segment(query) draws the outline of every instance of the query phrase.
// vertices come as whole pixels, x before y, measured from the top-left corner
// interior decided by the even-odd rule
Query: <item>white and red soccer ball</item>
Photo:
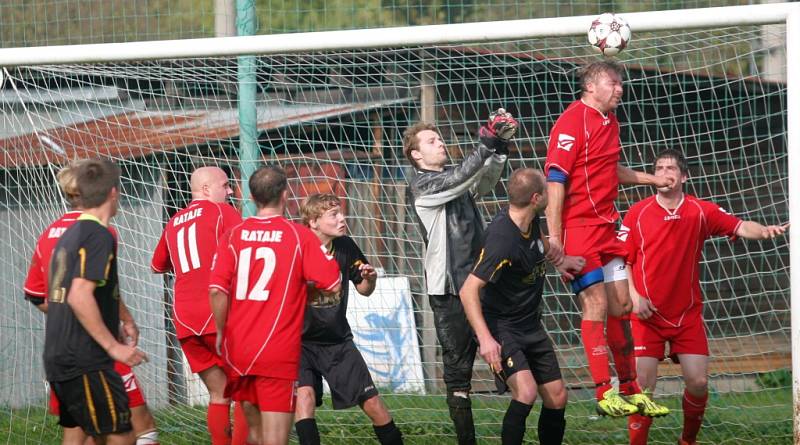
[[[605,56],[614,56],[624,49],[628,44],[631,38],[631,31],[629,26],[623,18],[612,13],[603,13],[593,21],[588,32],[588,40],[591,45]]]

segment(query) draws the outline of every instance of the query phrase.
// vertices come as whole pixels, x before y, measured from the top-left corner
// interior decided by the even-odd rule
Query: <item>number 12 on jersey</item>
[[[275,269],[276,263],[276,256],[274,250],[268,247],[259,247],[255,249],[255,260],[263,260],[263,266],[256,282],[251,289],[249,284],[251,265],[251,260],[254,247],[248,247],[240,250],[237,270],[236,299],[241,300],[266,301],[269,296],[269,291],[266,287]]]

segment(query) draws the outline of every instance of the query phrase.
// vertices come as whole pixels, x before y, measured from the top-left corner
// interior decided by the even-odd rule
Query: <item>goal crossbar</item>
[[[25,65],[52,65],[78,63],[113,62],[201,57],[215,57],[339,50],[489,42],[550,36],[574,36],[584,34],[595,16],[576,16],[572,17],[521,20],[498,22],[481,22],[461,24],[420,26],[248,36],[116,43],[10,48],[0,49],[0,66],[7,67]],[[628,13],[623,15],[634,32],[674,29],[679,22],[681,29],[709,28],[736,25],[760,25],[785,23],[790,12],[800,8],[798,3],[769,4]]]

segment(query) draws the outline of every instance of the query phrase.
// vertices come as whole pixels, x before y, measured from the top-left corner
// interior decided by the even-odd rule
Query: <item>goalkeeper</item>
[[[671,149],[660,152],[654,163],[654,176],[672,179],[671,185],[657,188],[657,194],[633,205],[625,216],[619,237],[626,242],[633,307],[632,324],[639,384],[644,390],[655,390],[658,362],[665,357],[665,344],[669,343],[669,356],[681,365],[685,386],[682,403],[684,416],[683,431],[678,444],[695,445],[704,413],[708,396],[707,382],[709,349],[704,326],[702,296],[699,280],[699,263],[705,240],[712,236],[740,237],[759,240],[770,239],[785,233],[789,225],[777,226],[766,226],[750,221],[743,221],[716,205],[684,193],[681,188],[688,178],[687,163],[680,152]],[[651,421],[650,417],[635,414],[629,418],[630,444],[646,444]]]
[[[475,203],[476,198],[493,190],[506,164],[509,140],[516,134],[517,123],[511,115],[501,108],[490,115],[488,124],[480,128],[478,146],[457,166],[447,166],[448,158],[446,147],[436,127],[428,123],[420,122],[407,129],[403,136],[403,152],[413,167],[407,190],[407,201],[411,206],[418,222],[426,244],[424,263],[427,293],[433,313],[437,337],[442,347],[443,375],[447,393],[446,398],[450,415],[455,427],[459,445],[475,444],[475,436],[470,396],[472,371],[477,344],[464,312],[458,293],[468,275],[480,249],[484,226],[484,220]]]

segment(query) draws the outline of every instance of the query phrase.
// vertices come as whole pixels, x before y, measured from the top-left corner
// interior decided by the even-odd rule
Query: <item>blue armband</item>
[[[547,177],[547,182],[558,182],[556,183],[566,184],[568,177],[568,175],[562,171],[556,168],[550,168]]]
[[[604,276],[602,267],[599,267],[577,277],[570,282],[573,291],[576,295],[585,289],[599,282],[604,282]]]

